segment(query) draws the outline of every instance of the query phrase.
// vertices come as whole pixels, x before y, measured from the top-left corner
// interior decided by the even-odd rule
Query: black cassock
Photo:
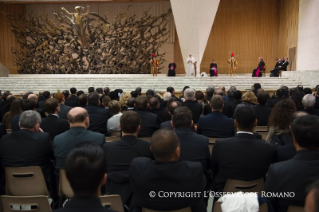
[[[263,67],[264,69],[265,63],[264,61],[260,61],[260,62],[257,68],[253,70],[252,77],[261,77],[262,75],[261,70]],[[258,73],[255,72],[259,71],[258,72]],[[257,73],[258,75],[259,76],[256,75]]]
[[[176,64],[174,63],[170,63],[168,66],[168,70],[169,68],[168,72],[168,76],[174,76],[177,74],[175,72],[176,68]]]
[[[210,76],[218,76],[217,68],[217,64],[215,63],[211,63],[210,66]],[[215,67],[216,70],[212,69]]]

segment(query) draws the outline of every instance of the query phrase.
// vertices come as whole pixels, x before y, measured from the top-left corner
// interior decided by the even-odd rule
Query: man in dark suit
[[[107,163],[108,176],[108,180],[106,190],[106,194],[119,194],[122,198],[122,202],[127,205],[129,205],[129,199],[132,194],[130,186],[128,170],[131,162],[134,158],[139,157],[143,157],[154,158],[150,150],[150,143],[146,141],[137,138],[138,133],[140,129],[140,118],[138,114],[134,111],[127,111],[121,116],[120,121],[120,127],[122,131],[122,137],[120,141],[110,142],[104,143],[103,147]]]
[[[78,101],[77,92],[76,88],[73,87],[71,88],[70,89],[71,96],[67,99],[66,98],[65,105],[72,107],[76,107],[79,106]]]
[[[275,150],[275,146],[260,139],[256,139],[253,134],[257,122],[255,113],[253,109],[249,107],[243,107],[237,110],[235,118],[235,125],[237,128],[237,133],[235,137],[225,139],[221,140],[217,140],[212,151],[212,170],[214,174],[212,186],[212,190],[220,192],[223,191],[225,184],[228,179],[244,180],[245,181],[256,180],[265,177],[269,166],[273,160]]]
[[[293,195],[288,197],[281,196],[283,197],[266,196],[271,203],[274,209],[279,212],[287,211],[288,205],[304,206],[306,194],[305,188],[315,181],[319,178],[319,150],[318,152],[319,145],[318,141],[319,119],[317,116],[309,115],[298,117],[292,124],[291,129],[294,143],[297,153],[292,159],[277,163],[271,165],[268,171],[265,184],[265,192],[279,193],[288,192],[293,193]]]
[[[181,149],[179,161],[190,161],[199,162],[202,164],[204,173],[207,179],[208,186],[210,186],[210,176],[208,172],[210,168],[210,155],[208,146],[209,144],[209,139],[205,136],[199,135],[192,131],[191,128],[193,124],[191,111],[186,107],[182,106],[177,108],[173,111],[172,120],[172,124],[179,139],[180,143],[180,149]],[[207,186],[206,188],[208,191],[209,189]]]
[[[227,103],[225,104],[229,104],[230,110],[231,117],[228,118],[233,118],[233,115],[238,104],[242,103],[242,92],[238,90],[234,91],[233,94],[234,98]]]
[[[281,71],[287,71],[287,67],[289,64],[288,57],[285,57],[283,61],[282,60],[275,69],[271,70],[271,74],[276,77],[278,77],[278,72]]]
[[[51,95],[49,91],[44,91],[42,94],[42,99],[43,97],[42,101],[40,98],[38,104],[38,108],[43,109],[44,109],[44,104],[45,100],[49,99],[50,97],[51,99]]]
[[[272,110],[271,108],[266,105],[267,101],[269,97],[269,95],[266,91],[260,90],[257,94],[257,100],[259,104],[254,108],[255,110],[256,115],[257,119],[257,126],[266,126],[268,125],[268,121],[270,114]]]
[[[181,106],[182,104],[178,101],[174,101],[172,102],[171,102],[168,108],[169,112],[169,114],[171,117],[175,109]],[[168,120],[168,121],[161,123],[160,127],[161,129],[165,128],[174,130],[173,129],[175,128],[172,127],[171,120]]]
[[[21,131],[13,132],[2,137],[0,143],[0,156],[1,162],[3,167],[19,167],[36,166],[40,166],[43,172],[46,181],[49,182],[50,180],[50,159],[54,160],[52,149],[52,143],[49,134],[42,131],[40,127],[41,119],[40,115],[35,111],[30,110],[22,112],[19,122]]]
[[[224,97],[225,95],[222,89],[218,88],[219,89],[215,89],[213,97],[215,95],[219,95],[223,97],[224,101],[224,105],[223,108],[222,113],[228,117],[229,118],[233,118],[233,113],[231,113],[232,109],[231,107],[231,103],[228,102],[230,101],[225,102],[225,98]],[[211,108],[210,104],[206,104],[204,107],[204,115],[210,114],[211,112]]]
[[[75,107],[69,111],[68,116],[68,121],[70,125],[70,130],[58,135],[54,138],[53,145],[54,155],[56,159],[56,169],[63,169],[64,167],[65,160],[69,152],[79,143],[85,141],[90,141],[95,142],[101,145],[105,142],[105,136],[102,134],[94,132],[87,130],[90,122],[88,114],[86,110],[80,107]]]
[[[157,122],[157,115],[149,111],[149,106],[147,98],[144,96],[139,96],[136,98],[135,109],[135,110],[139,115],[141,119],[141,128],[139,134],[138,132],[138,137],[150,137],[155,131],[159,129],[159,125]]]
[[[157,115],[157,123],[160,124],[166,121],[172,120],[171,119],[170,114],[166,112],[168,111],[164,111],[165,109],[160,108],[160,103],[157,97],[151,97],[149,100],[150,111],[155,114]]]
[[[222,112],[224,105],[224,101],[222,96],[218,95],[214,95],[211,100],[211,101],[210,105],[212,109],[211,113],[205,116],[200,117],[199,120],[197,128],[197,133],[208,137],[221,138],[233,137],[235,132],[235,128],[233,119],[229,118],[225,115]]]
[[[304,107],[304,112],[306,112],[311,115],[314,115],[319,116],[319,111],[318,109],[314,109],[315,103],[315,96],[314,96],[311,94],[307,94],[303,97],[302,102],[302,103]]]
[[[129,171],[131,186],[133,193],[133,197],[130,211],[137,212],[141,211],[142,207],[160,211],[171,211],[187,207],[191,207],[193,212],[207,212],[201,194],[204,189],[206,184],[206,180],[203,174],[203,169],[201,164],[197,162],[185,161],[179,161],[180,152],[179,139],[174,131],[165,129],[161,129],[154,133],[151,140],[151,150],[156,160],[154,161],[148,158],[142,157],[135,158],[130,165]],[[182,194],[189,192],[197,195],[192,197],[180,196],[173,196],[163,197],[164,193],[169,194],[169,192],[179,192]]]
[[[167,92],[170,92],[171,93],[171,97],[169,98],[173,97],[177,99],[178,100],[180,99],[176,97],[175,94],[175,89],[173,87],[169,86],[168,88],[167,86]]]
[[[36,109],[36,102],[34,100],[28,99],[27,100],[23,100],[22,105],[21,107],[22,111],[33,110],[35,111]],[[14,116],[11,120],[11,124],[12,132],[17,131],[21,130],[20,129],[19,122],[21,114],[18,114],[20,115]]]
[[[275,97],[269,98],[268,101],[267,106],[271,108],[273,108],[275,104],[283,99],[284,99],[284,91],[282,89],[278,89],[276,92],[276,93]]]
[[[59,212],[89,212],[115,212],[115,211],[108,209],[102,205],[99,198],[101,195],[101,187],[105,184],[107,180],[106,167],[106,161],[104,156],[103,151],[100,146],[92,142],[82,142],[75,147],[70,153],[66,159],[65,170],[67,178],[74,193],[74,197],[70,198],[72,199],[66,203],[64,207],[54,211]]]
[[[90,130],[94,132],[97,132],[107,135],[107,130],[106,128],[107,122],[110,117],[108,110],[105,110],[105,108],[100,107],[100,97],[98,93],[96,92],[91,92],[88,96],[88,104],[85,108],[87,111],[90,117],[90,124],[88,128],[88,130]]]
[[[182,106],[186,106],[187,107],[191,110],[194,124],[197,124],[200,116],[201,116],[203,112],[203,108],[202,104],[195,102],[195,92],[193,89],[189,88],[184,91],[184,94],[185,100],[186,101],[182,102]]]
[[[45,110],[48,114],[47,118],[43,118],[40,125],[42,130],[50,134],[52,141],[55,137],[55,136],[60,134],[70,129],[70,127],[68,121],[64,119],[60,119],[58,115],[60,110],[60,107],[57,99],[53,98],[46,100],[44,104],[45,108]]]
[[[60,106],[59,118],[67,120],[67,115],[68,113],[72,108],[64,104],[65,102],[65,98],[64,94],[60,93],[62,92],[58,92],[54,94],[54,99],[55,97],[58,101]]]
[[[87,95],[83,94],[81,94],[80,96],[79,94],[78,101],[79,107],[85,108],[86,107],[88,102],[88,98]]]

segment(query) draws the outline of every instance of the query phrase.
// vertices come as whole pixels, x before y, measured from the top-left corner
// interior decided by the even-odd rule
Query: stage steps
[[[285,85],[290,88],[302,84],[300,80],[296,80],[292,78],[285,77],[277,78],[264,77],[260,78],[252,78],[251,75],[245,74],[239,74],[234,77],[230,77],[226,75],[220,75],[217,77],[187,77],[180,75],[176,77],[168,77],[165,75],[158,75],[158,77],[153,77],[149,75],[89,75],[12,75],[0,78],[0,91],[8,90],[15,94],[19,94],[24,91],[32,91],[37,93],[41,90],[47,90],[53,92],[68,90],[72,87],[76,87],[79,90],[87,91],[88,87],[92,86],[96,88],[101,87],[101,88],[108,87],[112,90],[119,88],[123,89],[123,91],[130,91],[135,90],[136,87],[141,87],[143,92],[145,92],[149,89],[153,89],[160,92],[165,92],[168,86],[173,86],[178,93],[187,85],[197,90],[205,91],[208,86],[225,86],[227,90],[230,86],[235,85],[239,90],[244,91],[250,89],[254,83],[260,83],[263,88],[268,91],[274,91],[278,89],[280,85]],[[311,85],[303,84],[304,87],[309,87]]]

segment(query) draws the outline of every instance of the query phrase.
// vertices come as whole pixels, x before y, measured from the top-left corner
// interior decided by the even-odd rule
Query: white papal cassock
[[[195,58],[193,56],[189,57],[191,56],[188,56],[187,61],[187,65],[186,76],[195,76],[195,70],[194,66],[195,62]]]

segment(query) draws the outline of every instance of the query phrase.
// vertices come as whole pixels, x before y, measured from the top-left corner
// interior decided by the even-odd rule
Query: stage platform
[[[183,75],[178,75],[175,77],[168,77],[164,74],[160,74],[156,77],[144,74],[136,74],[132,75],[126,74],[116,75],[112,74],[108,75],[98,75],[90,74],[82,75],[78,74],[70,75],[52,75],[40,74],[42,75],[29,74],[26,75],[20,74],[15,75],[9,75],[9,77],[0,77],[0,91],[8,90],[15,94],[20,94],[24,91],[32,91],[37,93],[41,90],[47,90],[54,93],[58,91],[68,90],[72,87],[76,87],[78,90],[82,90],[86,93],[89,87],[101,88],[108,87],[112,90],[120,88],[124,91],[130,92],[137,87],[141,87],[143,92],[146,92],[150,88],[162,93],[166,91],[167,86],[173,86],[177,92],[181,92],[184,86],[189,86],[197,90],[205,91],[207,87],[214,86],[225,86],[227,90],[232,85],[236,86],[239,90],[244,91],[249,90],[254,83],[260,83],[262,87],[267,91],[274,91],[278,89],[280,85],[285,85],[291,88],[301,84],[306,87],[310,87],[310,85],[305,84],[300,80],[290,77],[270,78],[269,76],[258,78],[252,78],[250,74],[238,74],[234,77],[221,74],[217,77],[186,77]]]

